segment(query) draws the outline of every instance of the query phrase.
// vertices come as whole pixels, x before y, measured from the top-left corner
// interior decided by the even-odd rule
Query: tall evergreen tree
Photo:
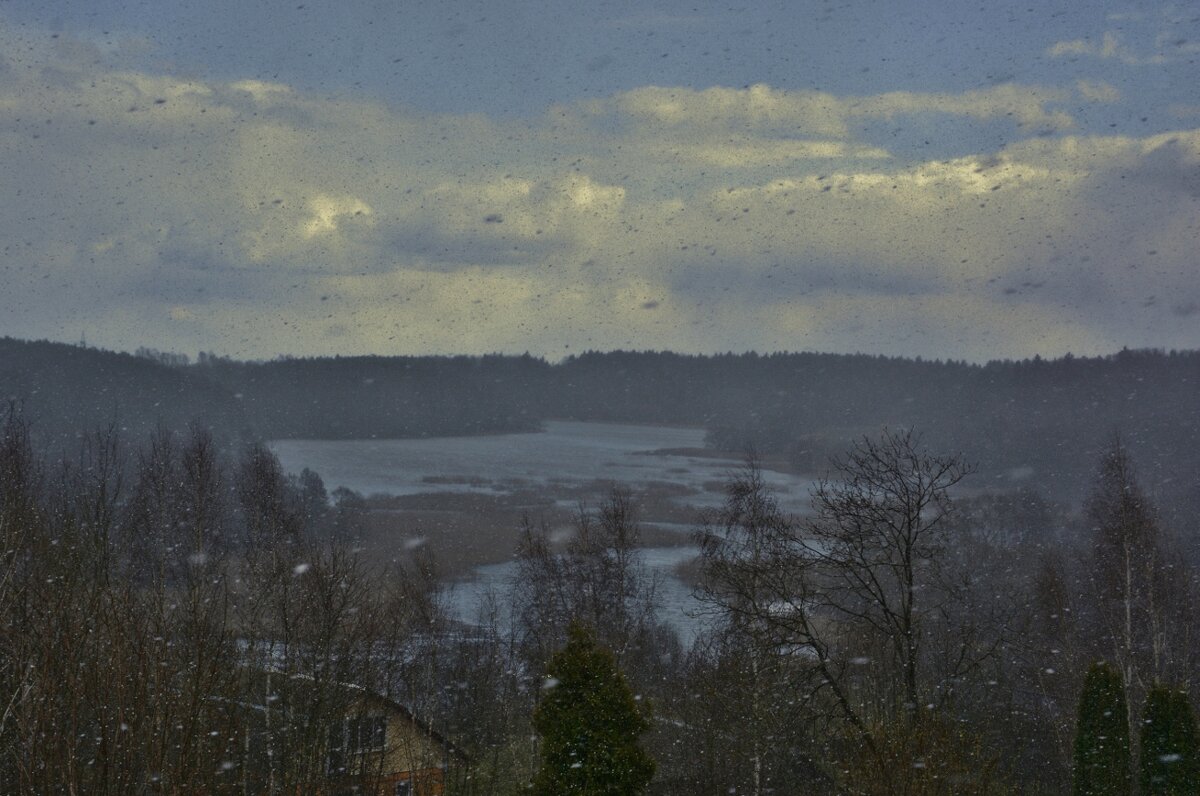
[[[1142,796],[1180,796],[1200,793],[1200,762],[1197,755],[1197,731],[1187,692],[1157,686],[1149,692],[1146,702],[1140,741],[1140,760],[1141,790]]]
[[[543,694],[534,714],[534,727],[542,738],[541,765],[534,783],[534,793],[540,796],[633,796],[644,792],[654,773],[655,764],[638,745],[638,737],[650,727],[647,709],[639,706],[619,669],[611,652],[598,644],[592,631],[578,621],[569,626],[566,646],[555,654],[548,668]]]
[[[1074,796],[1129,796],[1132,787],[1130,745],[1124,686],[1121,674],[1106,663],[1097,663],[1092,665],[1086,675],[1080,701],[1074,755]]]

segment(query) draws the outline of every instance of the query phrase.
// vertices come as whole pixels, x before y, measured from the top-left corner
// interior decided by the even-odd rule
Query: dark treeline
[[[198,373],[240,396],[255,433],[267,438],[326,438],[353,439],[467,435],[538,430],[542,416],[531,396],[542,385],[549,366],[533,357],[350,357],[276,360],[262,363],[245,363],[207,357],[188,372]]]
[[[182,356],[146,351],[141,358],[52,344],[0,340],[0,397],[36,398],[39,428],[73,430],[110,421],[120,405],[120,423],[139,433],[162,421],[173,426],[192,418],[210,418],[219,435],[256,437],[371,438],[479,434],[535,430],[546,418],[684,425],[706,428],[709,446],[740,453],[748,449],[783,459],[799,470],[815,471],[856,437],[884,426],[923,429],[928,442],[939,450],[957,450],[979,465],[981,486],[1035,483],[1061,500],[1078,501],[1089,481],[1086,467],[1117,428],[1146,473],[1155,474],[1167,511],[1200,511],[1196,490],[1168,474],[1200,465],[1200,352],[1125,351],[1106,357],[991,362],[985,365],[858,355],[798,354],[689,356],[669,353],[586,353],[554,365],[530,356],[297,358],[247,364],[205,354],[193,365]]]
[[[14,401],[27,407],[25,414],[40,442],[61,452],[77,449],[82,431],[114,425],[131,437],[141,437],[160,424],[170,428],[183,428],[193,421],[211,428],[222,445],[250,424],[240,401],[229,390],[199,372],[169,366],[147,357],[41,341],[33,342],[0,337],[0,402]]]
[[[1169,504],[1196,500],[1195,490],[1183,479],[1169,479],[1170,473],[1200,469],[1200,352],[1124,351],[1109,357],[991,362],[986,365],[854,355],[802,354],[691,356],[648,353],[587,354],[555,366],[544,409],[547,416],[579,419],[691,424],[707,428],[709,445],[732,452],[754,448],[760,455],[778,454],[802,471],[819,472],[829,457],[845,449],[853,439],[884,426],[921,429],[934,449],[960,452],[980,467],[980,485],[1034,483],[1060,500],[1078,500],[1091,477],[1088,465],[1117,428],[1146,471],[1159,476]]]

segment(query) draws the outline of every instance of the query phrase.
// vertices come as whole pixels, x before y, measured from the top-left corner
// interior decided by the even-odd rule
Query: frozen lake
[[[723,500],[721,485],[741,462],[671,451],[703,448],[704,431],[700,429],[549,420],[544,432],[472,437],[372,440],[278,440],[270,443],[286,471],[298,472],[305,466],[319,473],[330,490],[342,485],[364,494],[408,495],[433,492],[506,492],[517,488],[585,485],[594,482],[633,486],[653,482],[684,487],[695,493],[680,500],[691,506],[715,506]],[[808,483],[780,473],[765,471],[765,476],[787,505],[806,499]]]
[[[450,496],[463,493],[506,494],[533,489],[569,508],[582,498],[594,506],[614,484],[636,491],[650,485],[666,487],[676,505],[690,509],[683,514],[698,521],[701,509],[719,506],[724,499],[723,485],[741,461],[691,453],[703,448],[703,429],[563,421],[550,421],[540,433],[467,437],[373,440],[280,440],[270,443],[286,471],[297,472],[306,467],[320,473],[328,489],[344,486],[364,494],[407,495],[434,493]],[[679,533],[681,546],[643,549],[645,563],[659,576],[663,618],[677,628],[687,642],[698,626],[692,616],[696,607],[690,588],[675,575],[675,566],[697,555],[688,537],[695,524],[652,517],[639,510],[643,526]],[[514,572],[512,561],[477,566],[471,578],[457,582],[452,593],[452,610],[460,619],[473,620],[479,599],[490,590],[503,599]],[[809,481],[767,469],[763,474],[787,510],[801,511],[807,502]]]
[[[647,569],[658,575],[657,594],[660,605],[659,616],[676,630],[685,645],[690,644],[700,629],[700,620],[696,612],[701,606],[693,597],[691,588],[674,575],[674,568],[679,564],[696,557],[699,551],[695,546],[665,548],[646,548],[640,552]],[[516,563],[510,561],[478,567],[474,578],[455,583],[449,594],[451,611],[459,620],[472,623],[478,619],[480,605],[486,597],[495,596],[498,606],[505,606],[517,572]],[[501,612],[499,620],[503,625],[512,618],[505,612]]]

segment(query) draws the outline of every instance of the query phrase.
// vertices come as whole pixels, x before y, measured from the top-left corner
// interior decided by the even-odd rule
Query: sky
[[[294,355],[528,352],[554,359],[586,350],[667,349],[688,352],[814,350],[972,360],[1111,353],[1124,347],[1200,348],[1200,3],[814,2],[413,2],[405,0],[191,0],[6,0],[0,14],[0,335],[253,358]]]

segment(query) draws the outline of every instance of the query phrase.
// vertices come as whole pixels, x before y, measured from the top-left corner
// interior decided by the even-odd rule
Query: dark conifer
[[[1200,769],[1197,757],[1197,736],[1195,722],[1186,692],[1159,686],[1151,690],[1146,701],[1140,740],[1140,771],[1143,796],[1177,796],[1200,793]]]
[[[1132,784],[1129,729],[1123,682],[1121,674],[1106,663],[1096,663],[1091,666],[1086,676],[1080,700],[1074,755],[1074,796],[1129,796]]]
[[[611,652],[598,644],[592,631],[576,621],[569,627],[567,645],[552,657],[542,697],[534,715],[534,726],[542,738],[541,765],[534,783],[534,793],[540,796],[633,796],[644,792],[653,775],[655,764],[638,745],[638,737],[651,726],[644,706],[639,706],[619,669]]]

